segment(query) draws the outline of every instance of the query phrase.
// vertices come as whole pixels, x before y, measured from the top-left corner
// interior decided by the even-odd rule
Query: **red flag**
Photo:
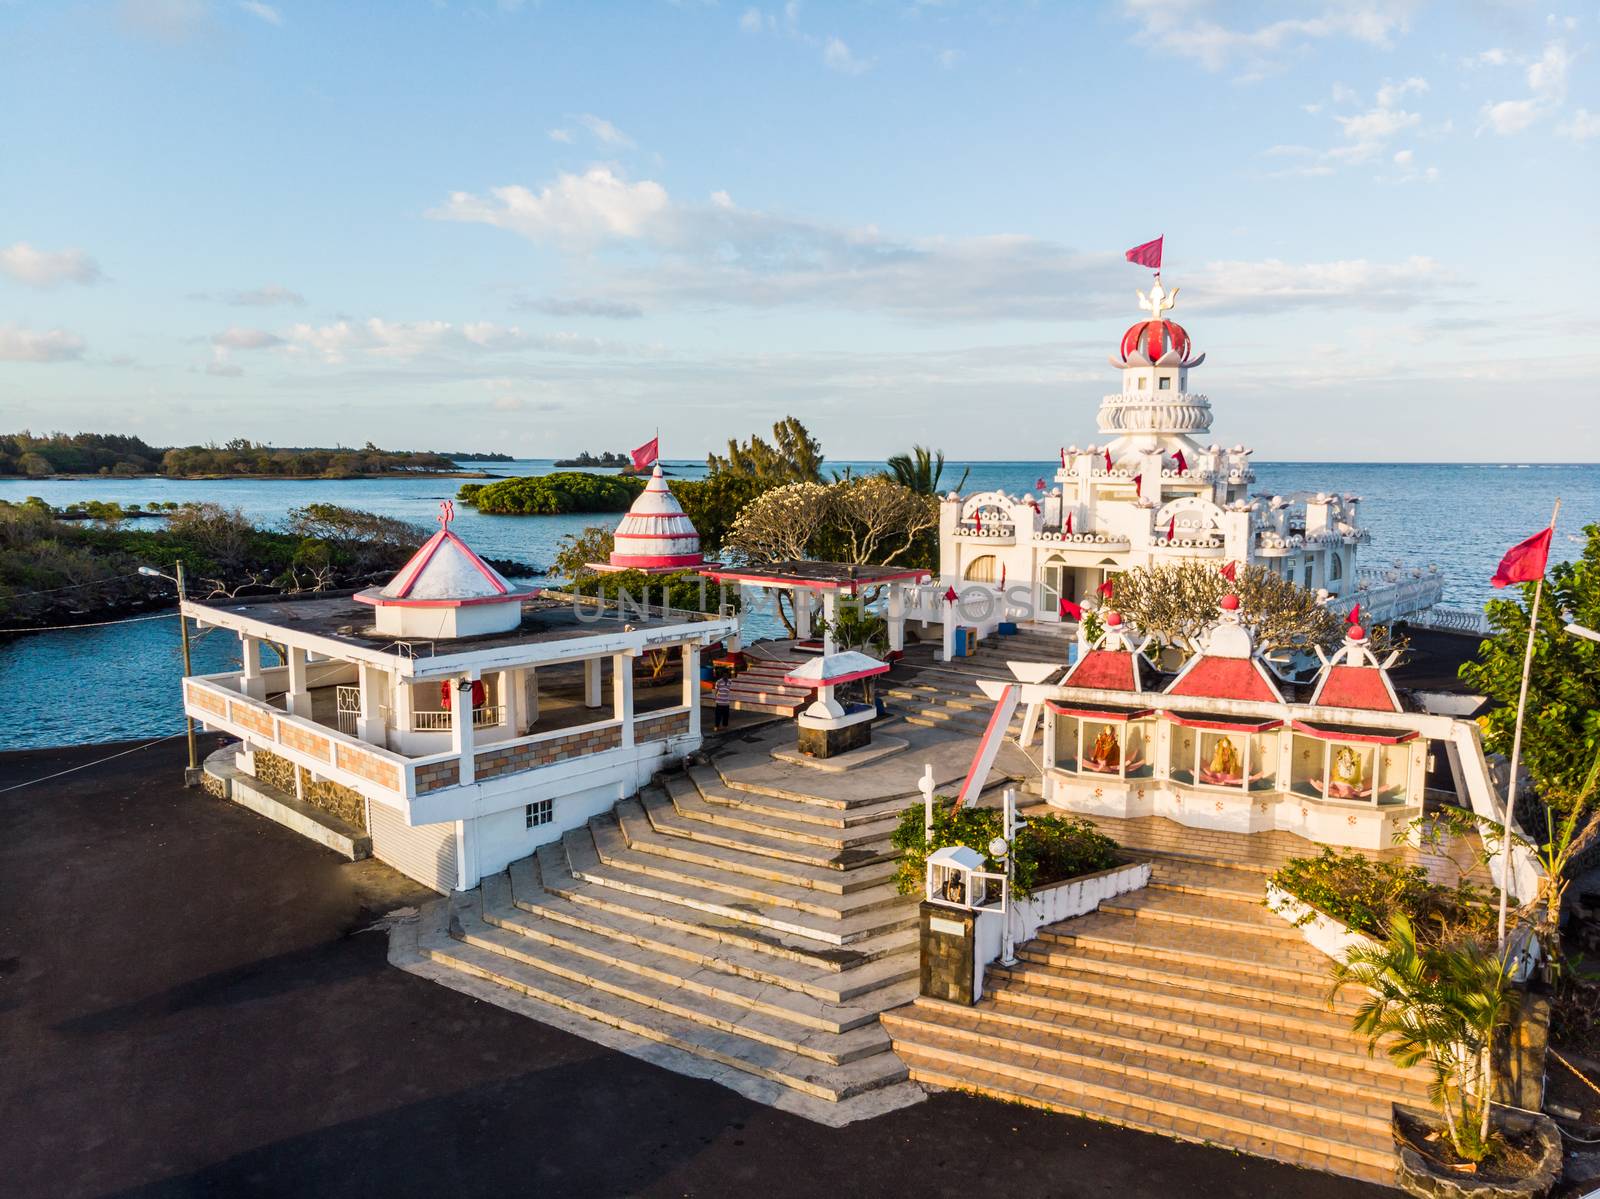
[[[975,532],[981,533],[982,529],[981,516],[981,512],[974,511],[974,524]]]
[[[659,435],[647,443],[632,451],[630,455],[634,469],[643,470],[657,461],[659,456]]]
[[[1220,569],[1221,575],[1230,582],[1236,582],[1237,578],[1237,562],[1231,560]]]
[[[958,598],[958,594],[952,586],[947,588],[943,596],[947,603],[954,603]]]
[[[1073,533],[1073,513],[1069,511],[1067,514],[1064,532],[1069,535]]]
[[[1097,588],[1100,595],[1108,599],[1113,598],[1114,590],[1114,580],[1108,579]]]
[[[1149,242],[1133,247],[1125,252],[1125,259],[1130,262],[1157,270],[1161,268],[1164,235]]]
[[[1066,452],[1064,446],[1060,450],[1060,464],[1062,468],[1066,468]]]
[[[1112,460],[1108,447],[1104,453],[1105,468],[1108,474],[1114,469]]]
[[[1042,476],[1036,480],[1036,490],[1043,492],[1047,487],[1046,481]]]
[[[1006,582],[1006,566],[1003,562],[1002,569],[999,585],[1002,590],[1004,589]]]
[[[1183,451],[1181,449],[1176,452],[1175,457],[1178,471],[1185,474],[1189,468]]]
[[[1167,532],[1167,541],[1172,542],[1175,538],[1175,515],[1169,519],[1169,528]]]
[[[1142,473],[1135,476],[1134,483],[1135,481],[1136,496],[1142,496]]]
[[[1074,620],[1081,620],[1083,615],[1081,606],[1063,597],[1059,602],[1059,615],[1065,618],[1069,617]]]
[[[1347,617],[1347,624],[1354,626],[1359,624],[1360,620],[1360,604],[1356,603],[1352,608]]]
[[[1495,574],[1491,580],[1492,587],[1502,588],[1510,584],[1535,581],[1543,578],[1546,568],[1553,530],[1548,527],[1537,534],[1513,546],[1503,557]]]

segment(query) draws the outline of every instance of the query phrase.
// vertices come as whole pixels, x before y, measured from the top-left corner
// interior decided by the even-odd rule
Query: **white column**
[[[415,706],[413,685],[409,679],[398,677],[393,681],[392,698],[393,710],[393,723],[397,731],[408,733],[413,730]]]
[[[701,732],[701,713],[699,672],[700,664],[700,645],[696,642],[686,642],[682,648],[682,669],[683,673],[682,702],[688,709],[688,735],[699,738]]]
[[[465,680],[467,687],[455,686],[452,695],[451,709],[452,751],[459,756],[459,781],[463,786],[475,782],[475,750],[473,720],[472,689],[470,684],[480,678],[480,669],[474,668],[466,672],[462,680],[452,680],[452,685]]]
[[[289,682],[286,700],[286,710],[291,714],[307,718],[312,717],[312,698],[308,683],[308,664],[306,651],[297,647],[289,646],[288,651],[288,676]]]
[[[526,722],[530,728],[539,720],[540,708],[537,668],[529,667],[524,670],[524,695]]]
[[[243,667],[242,692],[249,697],[260,700],[265,698],[265,680],[262,673],[260,638],[242,634],[240,636]]]
[[[838,590],[830,589],[822,592],[822,601],[823,613],[827,623],[823,637],[823,652],[825,656],[832,655],[836,650],[833,627],[838,615]]]
[[[508,736],[516,736],[520,730],[521,712],[521,671],[514,668],[501,671],[497,680],[497,688],[500,700],[501,714],[499,726]]]
[[[614,680],[613,694],[614,702],[614,718],[621,722],[621,746],[630,747],[635,743],[634,726],[633,658],[629,654],[620,653],[613,656]]]
[[[812,616],[811,592],[806,588],[796,587],[792,591],[795,613],[796,636],[802,640],[811,638]]]
[[[371,744],[386,745],[386,739],[382,708],[389,692],[389,675],[379,667],[362,662],[358,667],[358,677],[360,693],[360,707],[357,720],[356,731],[358,738]]]
[[[1055,713],[1046,709],[1043,715],[1043,723],[1042,766],[1046,771],[1054,767],[1056,760],[1056,744],[1057,718]],[[1047,790],[1046,799],[1050,798]]]
[[[905,601],[905,583],[890,582],[887,605],[888,647],[890,652],[904,652]]]
[[[601,691],[602,659],[598,658],[584,660],[584,703],[586,707],[593,708],[600,707],[602,702]]]

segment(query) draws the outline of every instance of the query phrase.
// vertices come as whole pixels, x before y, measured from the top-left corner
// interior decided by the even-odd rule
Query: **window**
[[[525,827],[531,829],[537,826],[550,823],[553,819],[553,799],[544,799],[525,806]]]
[[[1147,388],[1147,377],[1143,376],[1137,376],[1137,387],[1139,390],[1143,390]]]
[[[1153,773],[1154,720],[1148,717],[1125,720],[1099,720],[1086,717],[1081,718],[1051,711],[1051,717],[1055,722],[1055,748],[1053,765],[1058,769],[1086,776],[1104,776],[1132,779],[1152,777]]]
[[[1329,555],[1327,576],[1330,583],[1339,580],[1342,576],[1342,567],[1341,556],[1335,552]]]
[[[964,579],[971,582],[990,583],[995,582],[998,576],[996,560],[995,556],[991,554],[978,557],[971,562],[966,569]]]
[[[1310,797],[1355,801],[1373,801],[1378,757],[1372,744],[1296,736],[1293,743],[1293,760],[1291,774],[1291,790]]]
[[[1170,376],[1161,376],[1158,380],[1158,389],[1163,390],[1171,390],[1172,380]]]

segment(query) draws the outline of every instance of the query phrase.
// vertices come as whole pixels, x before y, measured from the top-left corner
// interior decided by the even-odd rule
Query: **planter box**
[[[1320,912],[1270,882],[1266,888],[1267,905],[1270,910],[1296,927],[1308,943],[1335,961],[1344,962],[1349,950],[1357,946],[1375,947],[1378,943],[1372,938],[1349,928],[1333,918]]]
[[[1406,1193],[1428,1199],[1544,1199],[1561,1179],[1564,1163],[1562,1139],[1557,1125],[1548,1116],[1509,1110],[1497,1110],[1492,1117],[1494,1125],[1504,1132],[1531,1133],[1537,1139],[1539,1160],[1531,1176],[1513,1181],[1493,1181],[1443,1169],[1430,1162],[1408,1144],[1398,1133],[1401,1116],[1430,1127],[1442,1127],[1442,1118],[1430,1111],[1396,1104],[1394,1110],[1397,1156],[1396,1183]]]

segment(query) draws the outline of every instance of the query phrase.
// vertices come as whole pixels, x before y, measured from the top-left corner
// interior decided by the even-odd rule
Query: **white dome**
[[[617,569],[686,569],[703,565],[699,535],[667,485],[658,464],[646,487],[637,498],[615,531],[616,545],[609,558],[610,565]]]

